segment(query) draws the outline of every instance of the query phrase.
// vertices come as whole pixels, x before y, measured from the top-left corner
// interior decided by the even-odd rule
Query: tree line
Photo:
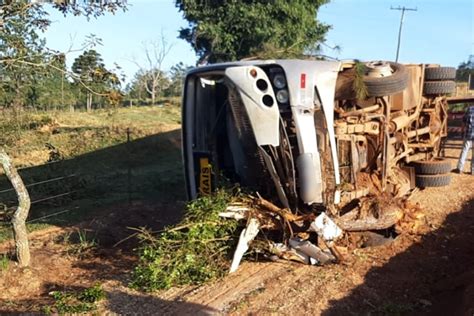
[[[179,62],[168,71],[163,68],[164,61],[171,48],[162,35],[157,41],[145,43],[143,49],[143,64],[136,63],[139,69],[127,85],[123,87],[119,66],[108,70],[100,54],[94,48],[98,38],[91,37],[83,48],[82,54],[75,59],[71,69],[66,68],[67,53],[50,50],[39,34],[51,24],[44,3],[48,3],[66,15],[70,14],[94,17],[121,9],[127,10],[127,1],[110,0],[94,1],[89,0],[75,1],[54,0],[41,2],[37,1],[18,0],[14,1],[0,1],[0,107],[9,107],[15,109],[26,107],[45,109],[72,109],[83,108],[88,110],[123,104],[156,104],[161,97],[181,96],[183,76],[190,67]],[[320,54],[324,48],[332,49],[325,44],[325,37],[331,26],[323,23],[317,19],[318,10],[329,0],[270,1],[266,0],[247,1],[201,0],[174,0],[177,8],[189,24],[177,31],[178,37],[188,42],[193,48],[200,64],[246,59],[291,58],[325,58]],[[466,81],[474,66],[470,61],[461,63],[458,73],[458,80]]]
[[[189,67],[179,63],[166,72],[163,68],[163,61],[171,47],[164,41],[158,42],[150,49],[145,50],[149,63],[141,67],[129,84],[123,86],[124,77],[120,72],[121,68],[116,64],[113,70],[107,68],[101,55],[94,47],[101,41],[93,36],[89,37],[84,45],[80,48],[81,54],[74,60],[69,70],[66,64],[66,60],[72,51],[60,52],[49,49],[40,34],[51,24],[44,3],[48,3],[65,14],[83,15],[87,17],[96,17],[105,13],[127,8],[127,1],[45,1],[41,3],[34,1],[0,1],[0,108],[12,108],[16,111],[26,108],[47,110],[54,109],[88,109],[101,108],[129,104],[155,104],[160,97],[180,96],[183,76]],[[156,60],[155,56],[160,56],[161,60]]]

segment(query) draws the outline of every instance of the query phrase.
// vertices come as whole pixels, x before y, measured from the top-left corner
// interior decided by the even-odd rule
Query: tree
[[[163,64],[172,47],[166,40],[162,33],[159,40],[151,41],[143,44],[143,49],[146,59],[146,63],[141,64],[136,61],[134,61],[138,68],[142,78],[141,78],[140,82],[148,93],[150,94],[153,106],[155,103],[156,97],[160,96],[163,90],[167,88],[168,82],[166,75],[163,69]]]
[[[17,101],[23,92],[23,83],[28,83],[28,79],[38,68],[41,72],[46,69],[57,69],[54,65],[55,59],[59,55],[44,48],[44,41],[37,36],[36,30],[45,30],[50,23],[47,17],[47,13],[38,1],[17,0],[13,1],[0,1],[0,75],[3,84],[0,88],[4,91],[13,90]],[[19,205],[12,220],[17,258],[21,266],[28,266],[30,259],[26,222],[30,205],[28,193],[18,174],[11,164],[9,157],[1,145],[0,150],[0,163],[18,195]],[[127,2],[116,0],[86,0],[80,1],[54,0],[42,2],[50,2],[56,8],[65,14],[82,14],[86,16],[97,16],[109,11],[113,12],[119,8],[126,8]],[[21,102],[15,105],[20,106]]]
[[[184,65],[181,61],[179,63],[171,67],[170,71],[169,72],[169,78],[170,82],[169,86],[166,90],[165,94],[167,95],[165,96],[181,96],[183,87],[183,81],[185,77],[187,71],[189,71],[192,67]]]
[[[149,71],[151,70],[141,69],[136,72],[133,79],[129,84],[126,90],[129,97],[133,99],[138,99],[139,101],[148,99],[152,99],[152,104],[154,104],[156,99],[162,96],[166,95],[169,88],[172,83],[168,77],[167,73],[163,71],[158,72],[155,70]],[[152,87],[155,87],[155,92],[154,99],[152,93]]]
[[[325,35],[330,27],[316,20],[316,15],[319,8],[329,0],[297,0],[293,1],[279,0],[236,1],[216,0],[205,1],[199,0],[176,0],[176,5],[189,23],[188,27],[181,28],[179,37],[190,43],[199,57],[199,63],[228,61],[245,58],[254,55],[259,56],[263,54],[265,58],[298,57],[309,51],[318,50],[318,43],[323,42]]]
[[[41,64],[45,63],[46,57],[44,53],[44,41],[40,39],[37,33],[37,28],[43,28],[45,24],[40,19],[45,13],[40,6],[34,6],[15,15],[3,11],[3,19],[4,23],[0,31],[0,62],[2,66],[0,72],[2,76],[1,86],[6,93],[3,99],[17,111],[24,105],[25,98],[36,78],[46,70],[41,67],[31,67],[31,64]],[[17,8],[18,10],[22,7],[19,2],[11,5],[10,9]]]
[[[94,16],[92,17],[97,17],[106,13],[107,12],[115,13],[119,9],[125,10],[127,7],[127,0],[48,0],[38,1],[17,0],[13,1],[0,1],[0,26],[3,26],[8,18],[26,12],[32,8],[39,8],[46,4],[51,4],[56,9],[64,14],[83,15],[87,17]],[[37,21],[45,26],[49,25],[49,20],[45,18],[48,14],[43,14]]]
[[[470,80],[474,80],[474,55],[470,55],[468,61],[466,62],[461,62],[459,66],[458,67],[456,74],[456,79],[457,81],[468,82],[469,80],[469,75],[473,78]]]
[[[31,86],[33,91],[34,89],[36,98],[33,100],[28,100],[30,106],[45,109],[64,109],[69,107],[70,111],[74,111],[74,105],[76,101],[77,89],[67,75],[67,70],[64,56],[59,55],[58,61],[54,63],[55,68],[62,69],[62,71],[57,71],[54,69],[47,72],[37,80],[35,85]]]
[[[106,96],[110,91],[115,89],[119,84],[119,80],[116,74],[106,69],[100,54],[94,50],[88,50],[76,58],[72,66],[72,70],[76,77],[74,79],[77,85],[86,95],[86,108],[89,112],[92,108],[93,95]]]
[[[57,67],[56,62],[57,58],[64,58],[64,54],[46,49],[45,40],[40,37],[38,32],[46,30],[50,23],[47,13],[44,9],[44,4],[48,3],[65,14],[84,15],[88,17],[96,17],[107,12],[115,12],[118,8],[126,9],[127,1],[112,0],[96,0],[68,1],[64,0],[34,1],[19,0],[17,1],[0,1],[0,70],[2,94],[1,99],[7,106],[12,104],[15,111],[19,109],[29,100],[37,100],[37,89],[38,78],[44,77],[48,72],[55,71],[61,73],[64,80],[67,71],[65,67]]]
[[[0,148],[0,164],[3,168],[7,177],[11,183],[17,195],[19,205],[18,206],[12,218],[13,232],[16,249],[16,255],[19,265],[23,267],[28,266],[30,262],[30,258],[29,245],[26,224],[26,220],[28,216],[31,204],[28,192],[22,180],[17,171],[13,166],[9,157],[3,148]]]

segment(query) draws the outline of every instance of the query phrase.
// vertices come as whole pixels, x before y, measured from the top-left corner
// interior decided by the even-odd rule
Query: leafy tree
[[[165,94],[171,83],[166,72],[155,69],[148,70],[144,69],[138,70],[128,88],[128,94],[130,98],[135,99],[142,100],[151,99],[151,104],[154,105],[156,99],[161,97]]]
[[[41,80],[48,77],[48,72],[55,71],[63,74],[62,79],[67,71],[64,67],[58,67],[55,63],[58,58],[63,58],[62,54],[46,49],[45,40],[40,37],[39,32],[45,30],[50,24],[47,13],[44,9],[45,3],[49,3],[54,7],[65,14],[84,15],[88,17],[101,15],[107,12],[114,12],[120,8],[126,9],[126,1],[94,0],[70,1],[59,0],[45,1],[35,1],[19,0],[17,1],[0,1],[0,74],[1,78],[0,87],[1,91],[0,100],[4,105],[11,105],[17,110],[27,103],[31,104],[38,101],[40,90],[38,86]],[[64,85],[62,81],[62,89]]]
[[[456,78],[457,81],[468,82],[470,74],[473,79],[470,80],[474,80],[474,55],[470,55],[468,61],[464,62],[461,62],[457,69]]]
[[[42,70],[54,68],[56,54],[44,49],[44,41],[40,39],[35,29],[44,30],[50,23],[47,17],[47,13],[37,1],[17,0],[0,0],[0,66],[1,92],[8,91],[13,92],[15,97],[12,101],[16,110],[23,104],[26,86],[31,86],[26,94],[29,99],[36,100],[38,96],[34,84],[37,79],[36,69]],[[20,266],[29,266],[29,254],[28,237],[26,231],[26,218],[28,217],[30,202],[27,192],[20,178],[15,176],[16,172],[11,166],[10,159],[0,145],[0,157],[5,172],[10,179],[19,197],[19,206],[12,220],[17,256]],[[42,2],[52,2],[54,6],[65,14],[83,14],[87,16],[97,16],[108,10],[113,12],[117,8],[126,7],[126,1],[112,0],[91,0],[85,1],[52,0]]]
[[[55,68],[53,70],[46,73],[41,77],[33,87],[37,96],[36,100],[31,100],[31,105],[44,109],[64,109],[68,107],[72,112],[74,109],[74,105],[77,100],[77,90],[67,74],[65,59],[64,55],[60,56],[54,64]],[[56,71],[55,69],[61,69],[61,71]]]
[[[143,81],[144,80],[143,71],[140,70],[135,73],[134,77],[131,82],[127,84],[126,91],[127,95],[132,99],[136,99],[141,100],[145,98],[148,98],[149,96],[148,92],[146,91],[145,84]]]
[[[258,0],[254,1],[246,0],[242,1],[230,0],[176,0],[176,5],[189,23],[188,27],[182,28],[179,37],[190,43],[199,57],[199,63],[225,61],[245,58],[253,55],[262,56],[266,58],[293,57],[301,56],[305,53],[319,49],[318,43],[323,42],[325,35],[330,27],[316,20],[316,15],[319,8],[329,0],[296,0],[292,1],[280,0]]]
[[[24,105],[26,95],[30,92],[31,85],[35,83],[36,77],[45,71],[42,67],[32,67],[32,64],[41,64],[45,63],[46,58],[44,46],[44,40],[40,39],[37,33],[37,28],[43,29],[46,24],[42,22],[41,18],[45,13],[40,6],[33,6],[27,10],[14,14],[9,11],[4,11],[2,19],[4,23],[0,31],[0,64],[2,65],[0,72],[2,76],[2,89],[5,94],[3,98],[5,105],[12,105],[17,110]],[[16,2],[9,7],[12,10],[20,10],[21,4]]]
[[[181,96],[183,87],[183,81],[185,77],[187,71],[191,69],[192,67],[184,65],[181,61],[179,63],[171,67],[169,74],[170,86],[166,89],[165,94],[167,96]]]
[[[76,58],[72,66],[72,71],[76,76],[74,79],[79,88],[86,96],[86,107],[89,112],[92,108],[93,95],[106,96],[115,89],[119,88],[120,82],[116,74],[106,69],[100,54],[94,50],[88,50]]]

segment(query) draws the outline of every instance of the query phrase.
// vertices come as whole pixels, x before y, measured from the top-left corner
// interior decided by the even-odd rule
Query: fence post
[[[127,131],[127,149],[128,153],[127,174],[128,194],[128,200],[129,206],[131,203],[131,161],[130,154],[131,156],[130,143],[130,135],[131,133],[130,128],[127,128],[126,133]]]

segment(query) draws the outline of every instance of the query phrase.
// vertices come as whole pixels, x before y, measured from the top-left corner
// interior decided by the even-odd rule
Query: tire
[[[415,179],[416,181],[416,186],[421,188],[430,187],[440,187],[449,185],[451,180],[451,175],[449,174],[444,174],[440,175],[416,175]]]
[[[415,173],[418,175],[432,175],[449,173],[451,171],[452,167],[450,162],[444,159],[438,158],[438,159],[431,161],[416,161],[412,163],[412,165],[415,169]]]
[[[423,94],[428,95],[439,95],[450,94],[455,92],[456,86],[454,81],[425,81],[423,88]]]
[[[429,68],[425,68],[425,80],[454,80],[456,77],[456,68],[452,67],[427,67]]]
[[[368,97],[379,97],[383,96],[392,95],[402,91],[406,88],[408,84],[409,74],[407,70],[403,65],[393,62],[389,62],[390,66],[394,72],[391,76],[383,77],[364,77],[363,81],[367,89]]]

